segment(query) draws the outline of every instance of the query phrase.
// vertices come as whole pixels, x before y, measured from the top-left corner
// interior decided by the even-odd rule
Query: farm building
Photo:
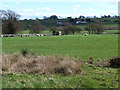
[[[86,24],[88,22],[82,21],[76,21],[76,24]]]

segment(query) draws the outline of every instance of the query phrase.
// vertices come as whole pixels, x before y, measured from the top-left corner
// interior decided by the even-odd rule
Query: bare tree
[[[2,28],[2,33],[5,34],[15,34],[20,31],[21,31],[23,27],[22,26],[22,22],[19,21],[20,15],[13,11],[9,10],[5,11],[6,10],[0,10],[0,13],[3,21]]]
[[[42,31],[43,31],[45,27],[42,25],[41,24],[37,19],[35,22],[34,20],[30,26],[29,25],[30,33],[34,34],[32,33],[37,34],[38,34]]]

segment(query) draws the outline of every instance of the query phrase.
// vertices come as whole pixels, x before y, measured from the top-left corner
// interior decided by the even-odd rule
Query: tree
[[[72,25],[71,24],[66,22],[63,27],[63,33],[66,35],[71,34],[75,34],[75,32],[80,33],[81,30],[82,32],[82,29],[76,26]]]
[[[90,34],[100,34],[104,31],[104,27],[103,24],[97,21],[96,22],[92,24],[88,24],[86,28],[85,26],[85,31],[86,29],[89,33]]]
[[[72,19],[72,17],[67,17],[67,19]]]
[[[108,15],[108,19],[109,18],[112,16]]]
[[[49,17],[45,16],[42,18],[45,20],[49,19]]]
[[[59,18],[55,15],[53,15],[49,17],[51,18],[49,19],[57,19]]]
[[[85,18],[84,16],[79,16],[80,19]]]
[[[13,11],[9,10],[5,11],[6,10],[0,10],[0,11],[2,18],[3,24],[2,25],[3,29],[2,27],[2,33],[5,34],[15,34],[20,31],[22,30],[23,26],[22,22],[19,21],[20,15]]]
[[[41,24],[38,20],[35,20],[35,22],[34,20],[30,26],[29,25],[30,33],[34,34],[38,34],[42,32],[45,27],[42,25]]]
[[[37,16],[35,19],[36,20],[40,20]]]
[[[59,30],[58,32],[57,27],[52,27],[51,29],[50,27],[50,32],[52,32],[52,35],[59,35]]]

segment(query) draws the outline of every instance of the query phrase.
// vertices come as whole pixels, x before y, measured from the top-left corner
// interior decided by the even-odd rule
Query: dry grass
[[[25,56],[21,55],[18,53],[17,53],[13,55],[6,54],[2,54],[2,70],[3,72],[18,73],[27,73],[42,74],[57,74],[68,75],[81,73],[81,64],[82,66],[81,62],[73,60],[67,56],[62,58],[55,56],[40,56],[36,57],[33,55],[29,54]]]

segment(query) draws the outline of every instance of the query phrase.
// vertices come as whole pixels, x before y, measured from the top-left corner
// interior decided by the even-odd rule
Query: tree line
[[[17,33],[22,31],[23,29],[24,31],[24,23],[20,20],[19,20],[21,16],[17,13],[13,11],[9,10],[5,11],[6,10],[0,10],[0,13],[2,17],[2,33],[5,34],[17,34]],[[54,27],[50,28],[50,30],[52,33],[56,33],[57,35],[58,31],[62,31],[62,34],[66,35],[70,34],[81,33],[81,32],[83,29],[75,25],[70,24],[72,23],[66,22],[65,21],[64,26],[62,26]],[[86,30],[90,33],[88,34],[100,34],[104,31],[104,27],[103,24],[97,21],[97,22],[90,24],[86,25],[85,30]],[[33,33],[37,34],[40,33],[47,28],[45,26],[41,24],[39,20],[34,20],[29,26],[28,28],[33,35]],[[51,19],[57,19],[57,16],[54,15],[49,18]],[[83,18],[82,15],[81,18]]]

